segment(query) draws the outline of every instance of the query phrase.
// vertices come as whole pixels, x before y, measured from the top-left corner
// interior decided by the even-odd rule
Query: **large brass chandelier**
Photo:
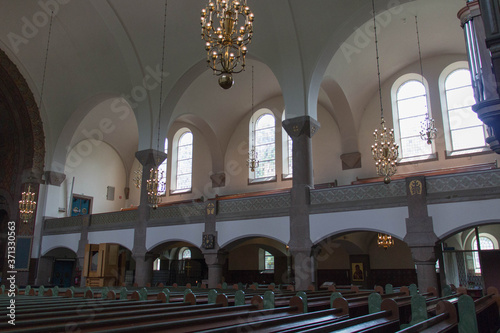
[[[378,87],[381,115],[381,125],[380,129],[375,129],[374,133],[375,143],[371,146],[372,156],[375,161],[376,170],[378,175],[384,177],[384,183],[388,184],[391,180],[390,177],[396,173],[397,169],[398,146],[395,142],[393,128],[389,132],[386,127],[383,112],[381,86],[380,71],[378,47],[374,0],[372,0],[373,18],[375,42],[377,66],[378,83]]]
[[[376,170],[378,175],[384,178],[384,183],[388,184],[391,180],[391,176],[395,174],[397,170],[398,145],[394,142],[394,132],[392,128],[389,132],[386,127],[384,118],[382,116],[381,121],[381,128],[374,131],[375,142],[371,148],[373,157],[375,161]]]
[[[247,4],[247,0],[235,1],[237,0],[216,0],[209,2],[206,8],[202,9],[201,14],[201,24],[202,28],[201,35],[205,42],[205,46],[207,53],[207,62],[210,68],[213,69],[215,75],[219,75],[219,85],[224,89],[230,89],[234,82],[232,74],[242,72],[245,68],[245,58],[247,51],[246,45],[250,43],[253,35],[253,26],[254,16]],[[214,25],[214,19],[218,23],[218,27]]]
[[[34,214],[36,207],[36,193],[31,191],[31,184],[29,184],[28,187],[27,191],[23,192],[22,193],[22,200],[19,201],[20,218],[24,223],[28,223]]]
[[[379,247],[381,247],[385,249],[385,250],[390,247],[394,246],[394,240],[391,235],[380,233],[378,233],[377,243]]]

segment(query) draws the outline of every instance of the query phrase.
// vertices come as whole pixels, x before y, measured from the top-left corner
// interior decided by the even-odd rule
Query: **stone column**
[[[154,256],[149,253],[142,254],[133,254],[134,259],[136,263],[135,278],[135,283],[137,283],[139,287],[144,287],[147,283],[151,283],[153,271],[153,264]]]
[[[409,216],[406,220],[407,233],[404,240],[409,246],[416,265],[419,291],[426,292],[428,287],[438,287],[437,275],[435,269],[436,258],[435,249],[435,245],[438,239],[434,232],[432,217],[428,216],[426,197],[426,188],[425,177],[408,177],[406,181],[407,195]]]
[[[83,274],[83,269],[85,253],[85,248],[88,243],[88,230],[90,218],[90,215],[83,215],[82,218],[83,219],[82,224],[82,228],[81,237],[79,241],[77,253],[77,259],[76,264],[81,272],[81,276],[80,287],[85,287],[86,285],[86,278]]]
[[[219,283],[222,283],[223,277],[222,275],[223,271],[223,265],[227,256],[220,248],[218,243],[216,227],[217,206],[217,202],[213,200],[209,200],[205,207],[205,229],[202,235],[202,241],[201,248],[205,258],[205,261],[208,267],[208,288],[216,288]]]
[[[216,288],[219,283],[222,283],[223,278],[222,274],[223,270],[223,265],[228,254],[222,252],[216,251],[205,251],[204,254],[205,261],[207,265],[208,269],[208,288]]]
[[[52,269],[54,258],[50,257],[51,258],[42,257],[41,251],[41,247],[43,235],[43,229],[45,222],[35,224],[33,246],[32,254],[37,247],[37,272],[34,284],[39,285],[46,285],[50,284],[50,279],[52,276]],[[39,215],[44,216],[47,197],[47,187],[50,185],[59,187],[66,178],[65,174],[52,171],[45,171],[44,176],[45,183],[42,194],[42,186],[40,186],[40,191],[38,195],[38,204],[37,202],[38,209],[42,209]]]
[[[153,267],[152,266],[152,259],[147,252],[146,243],[146,237],[147,225],[150,215],[150,206],[148,202],[147,185],[147,181],[150,175],[150,169],[159,165],[164,161],[167,156],[164,152],[163,152],[150,149],[136,152],[136,157],[143,167],[142,171],[142,175],[140,199],[140,204],[138,208],[138,221],[135,225],[134,234],[134,245],[132,251],[132,256],[136,262],[135,281],[139,286],[145,286],[151,279]]]
[[[290,235],[289,250],[292,255],[292,261],[294,269],[294,278],[296,290],[306,290],[313,280],[313,276],[311,252],[312,244],[310,237],[309,215],[310,195],[310,189],[314,187],[312,153],[312,137],[320,127],[319,122],[308,116],[301,116],[283,121],[283,127],[292,139],[293,143],[293,185],[291,191],[290,226]]]

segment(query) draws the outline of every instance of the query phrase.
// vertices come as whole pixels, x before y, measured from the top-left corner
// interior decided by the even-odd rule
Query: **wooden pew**
[[[286,329],[303,329],[317,325],[321,325],[338,321],[348,319],[348,308],[347,301],[342,298],[336,299],[332,309],[310,312],[304,312],[307,306],[303,299],[299,296],[295,296],[290,301],[290,308],[296,308],[298,312],[285,317],[276,318],[263,316],[256,318],[254,317],[248,318],[244,321],[239,320],[236,324],[227,325],[202,331],[203,332],[216,332],[220,333],[225,332],[280,332]]]
[[[364,316],[355,318],[347,317],[345,308],[347,301],[341,297],[334,300],[335,304],[343,303],[341,312],[336,309],[332,309],[294,315],[287,318],[271,319],[229,326],[201,331],[205,333],[240,332],[252,331],[259,332],[350,332],[363,330],[363,332],[396,332],[399,328],[399,316],[396,303],[392,300],[388,299],[383,301],[382,311]]]
[[[168,304],[164,303],[133,305],[138,303],[133,301],[115,301],[113,306],[102,308],[98,304],[94,304],[94,308],[84,309],[78,308],[71,311],[64,310],[60,311],[54,311],[24,315],[16,314],[16,328],[31,331],[31,327],[36,327],[36,330],[49,332],[61,330],[69,322],[77,324],[85,323],[90,320],[94,321],[105,322],[111,320],[118,320],[119,324],[125,318],[137,318],[141,317],[148,320],[155,317],[166,317],[170,314],[175,314],[172,318],[177,318],[186,312],[193,313],[215,309],[222,308],[222,304],[199,305],[194,305],[195,299],[193,294],[189,294],[192,295],[187,297],[189,301],[181,304],[175,303]],[[0,325],[0,331],[8,331],[12,327],[7,323],[2,322]],[[124,302],[128,305],[124,307]]]
[[[408,333],[425,332],[429,333],[448,332],[458,332],[457,327],[457,313],[454,305],[447,301],[440,301],[436,307],[436,316],[435,316],[399,331],[399,333]]]
[[[60,299],[59,302],[54,302],[51,298],[49,303],[40,302],[35,304],[29,303],[25,304],[16,297],[16,315],[31,314],[56,313],[61,310],[72,311],[85,311],[88,309],[92,310],[97,308],[102,309],[117,306],[135,306],[145,304],[157,304],[162,303],[160,300],[146,301],[116,300],[118,301],[101,300],[77,299],[67,303],[66,299]],[[0,310],[0,315],[4,315],[7,311],[3,306]]]
[[[497,332],[500,327],[500,320],[499,309],[500,299],[496,288],[491,287],[487,289],[487,295],[475,300],[475,302],[470,296],[466,295],[459,296],[458,304],[459,328],[461,332],[475,333],[480,332]]]
[[[191,307],[184,307],[180,310],[176,311],[164,311],[154,314],[148,313],[132,314],[123,312],[119,312],[111,314],[95,314],[89,322],[85,316],[60,318],[57,322],[51,323],[47,320],[29,320],[29,327],[23,328],[23,332],[57,332],[67,330],[96,331],[110,332],[114,330],[121,332],[126,330],[135,332],[140,331],[152,331],[156,332],[158,325],[167,327],[169,332],[176,327],[188,325],[192,325],[198,321],[208,319],[218,323],[224,320],[229,321],[238,318],[253,316],[255,311],[259,311],[259,305],[247,305],[235,307],[223,307],[220,303],[218,307],[202,308],[196,304]],[[277,316],[286,316],[290,315],[291,311],[297,311],[296,307],[294,308],[285,308],[266,310],[269,315]],[[72,327],[68,328],[67,321],[73,323]],[[183,321],[182,325],[178,323]]]

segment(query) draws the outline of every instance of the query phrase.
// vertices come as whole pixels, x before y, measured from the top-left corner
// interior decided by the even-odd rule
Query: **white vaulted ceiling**
[[[54,159],[63,160],[68,147],[85,138],[81,129],[98,127],[94,117],[87,117],[91,112],[108,118],[133,111],[134,115],[120,120],[120,129],[108,134],[107,140],[121,155],[126,165],[133,163],[127,160],[135,151],[148,148],[156,142],[157,121],[159,105],[159,89],[156,78],[162,58],[164,0],[39,0],[0,0],[0,47],[18,67],[38,101],[42,82],[43,66],[49,27],[46,11],[55,9],[48,59],[42,111],[48,164]],[[351,135],[357,130],[366,104],[377,93],[377,83],[374,42],[365,26],[371,19],[371,0],[247,0],[255,16],[254,38],[249,47],[248,66],[255,65],[255,105],[282,96],[290,114],[299,115],[308,112],[315,118],[315,106],[318,101],[330,112],[342,128],[348,128]],[[227,91],[221,89],[211,71],[206,67],[204,45],[200,37],[199,11],[206,5],[207,0],[169,0],[167,10],[167,31],[163,91],[162,128],[166,129],[178,116],[189,115],[201,118],[217,136],[220,146],[225,147],[234,128],[251,108],[251,70],[235,75],[235,86]],[[465,54],[463,35],[456,14],[466,2],[462,0],[420,0],[416,1],[376,0],[376,7],[382,24],[379,37],[382,81],[402,68],[418,61],[414,21],[415,14],[419,16],[423,58],[439,54]],[[110,107],[117,98],[126,98],[131,105],[127,111]],[[355,52],[346,56],[346,46],[354,46]]]

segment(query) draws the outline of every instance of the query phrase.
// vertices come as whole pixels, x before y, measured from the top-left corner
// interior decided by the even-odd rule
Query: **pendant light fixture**
[[[376,56],[377,66],[378,84],[381,118],[381,125],[380,129],[375,129],[374,133],[375,143],[371,146],[372,156],[375,162],[377,175],[384,177],[384,183],[388,184],[391,180],[390,177],[396,173],[397,169],[398,146],[395,142],[393,128],[389,132],[386,127],[383,112],[381,85],[378,45],[374,0],[372,0],[373,18],[375,42]]]
[[[391,235],[380,233],[378,233],[378,236],[377,241],[378,247],[381,247],[385,249],[383,250],[387,250],[390,247],[394,246],[394,240]]]
[[[37,203],[36,200],[36,190],[32,189],[33,183],[33,179],[29,178],[27,183],[24,185],[28,188],[22,192],[21,199],[19,202],[20,219],[25,223],[27,223],[32,219],[35,212]],[[39,105],[40,111],[42,110],[43,96],[44,91],[49,48],[50,44],[52,28],[53,18],[53,10],[51,13],[49,26],[48,37],[45,53],[44,68],[43,67],[42,83],[40,91],[40,96]]]
[[[151,208],[156,209],[161,201],[161,197],[158,190],[159,186],[163,186],[163,171],[159,171],[158,167],[159,167],[160,162],[158,158],[156,159],[154,167],[151,168],[149,178],[147,182],[148,203],[153,207]],[[158,120],[157,143],[157,153],[159,150],[160,135],[161,123],[161,111],[163,91],[163,75],[160,78],[160,86]],[[166,28],[167,6],[167,0],[165,0],[164,15],[163,38],[161,72],[162,74],[164,71],[164,65],[166,37]]]
[[[254,105],[254,68],[252,65],[252,74],[251,97],[251,108],[252,130],[252,142],[251,147],[249,151],[249,158],[247,161],[247,166],[250,168],[251,172],[255,172],[255,169],[259,167],[258,152],[257,154],[256,147],[256,133],[255,128]]]
[[[436,130],[434,119],[429,117],[429,111],[428,113],[427,102],[426,105],[426,112],[425,119],[421,123],[421,128],[420,135],[421,139],[426,141],[430,145],[437,135],[437,128]],[[424,82],[423,69],[420,43],[418,25],[418,20],[416,15],[415,17],[415,21],[417,41],[420,68],[421,82],[424,87]]]
[[[242,72],[245,68],[245,59],[247,51],[247,45],[252,41],[254,16],[247,4],[247,0],[209,0],[207,7],[201,10],[201,24],[202,28],[201,33],[202,38],[205,42],[205,47],[207,54],[207,64],[214,72],[214,74],[219,76],[219,84],[223,89],[227,89],[231,88],[234,82],[232,74]],[[220,25],[218,26],[214,25],[214,21]]]

